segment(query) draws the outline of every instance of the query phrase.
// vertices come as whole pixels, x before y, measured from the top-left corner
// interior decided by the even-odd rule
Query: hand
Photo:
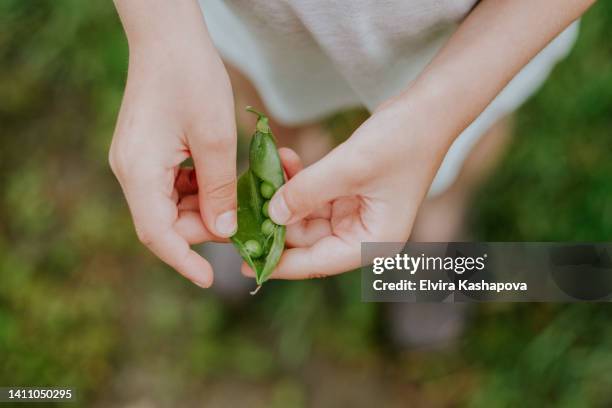
[[[285,251],[271,278],[298,279],[321,277],[343,272],[359,267],[361,260],[361,242],[403,242],[408,239],[418,207],[426,194],[450,142],[429,133],[435,129],[412,110],[407,103],[393,101],[380,109],[357,130],[348,141],[339,146],[318,162],[302,171],[299,163],[285,166],[290,180],[276,192],[269,206],[270,217],[278,224],[288,224],[287,243],[290,248]],[[254,276],[245,263],[242,272],[248,276]]]
[[[169,34],[156,39],[134,35],[137,41],[130,40],[130,58],[127,84],[109,156],[111,167],[121,185],[129,205],[138,237],[152,252],[198,286],[209,287],[213,281],[212,268],[207,261],[190,248],[190,244],[206,241],[224,241],[236,231],[236,131],[233,100],[231,86],[223,64],[206,35],[206,30],[197,4],[188,5],[187,15],[199,15],[201,26],[185,30],[185,39],[178,28],[169,29]],[[180,164],[191,155],[196,169],[179,169]]]

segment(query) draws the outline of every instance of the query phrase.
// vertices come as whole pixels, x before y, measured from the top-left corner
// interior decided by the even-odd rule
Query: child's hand
[[[269,206],[269,214],[274,221],[281,224],[294,224],[287,230],[287,243],[296,247],[284,253],[272,277],[296,279],[340,273],[360,266],[360,242],[377,241],[405,241],[409,236],[416,213],[450,144],[475,119],[518,72],[548,43],[592,4],[594,0],[566,1],[549,13],[551,2],[514,2],[492,1],[480,2],[417,78],[402,93],[382,107],[352,135],[350,139],[318,162],[296,175],[277,191]],[[498,58],[500,48],[504,50],[504,58]]]
[[[193,282],[203,287],[210,286],[213,278],[210,264],[190,248],[189,244],[212,240],[219,241],[232,235],[236,229],[236,131],[232,91],[225,68],[207,36],[203,22],[189,26],[186,20],[181,20],[182,28],[165,27],[159,37],[151,38],[135,35],[130,38],[130,58],[128,79],[109,158],[111,166],[122,187],[130,208],[139,239],[160,258]],[[192,155],[197,177],[196,185],[194,170],[179,170],[179,164]],[[187,14],[201,18],[196,2]],[[133,5],[126,2],[126,8]],[[161,15],[165,19],[172,17]]]
[[[288,224],[287,243],[292,248],[285,251],[272,278],[299,279],[332,275],[359,267],[361,243],[377,241],[403,242],[408,239],[417,210],[429,187],[449,143],[429,132],[436,130],[423,118],[419,119],[406,104],[391,103],[378,111],[369,119],[344,143],[318,162],[300,172],[295,163],[290,171],[286,168],[291,179],[274,195],[269,207],[270,217],[279,224]],[[253,276],[247,265],[243,265],[243,273]]]

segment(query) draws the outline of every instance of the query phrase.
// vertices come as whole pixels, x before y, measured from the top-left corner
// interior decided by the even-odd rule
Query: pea
[[[265,219],[267,220],[264,220],[261,226],[261,231],[265,236],[269,236],[273,233],[276,226],[270,219]]]
[[[268,118],[251,107],[246,109],[258,116],[256,129],[252,136],[249,148],[249,167],[238,179],[237,185],[238,217],[238,229],[231,239],[249,266],[255,273],[256,283],[260,285],[267,281],[280,259],[285,247],[285,240],[286,230],[285,226],[275,224],[269,218],[269,200],[280,186],[285,183],[283,170],[274,137],[270,128]]]
[[[275,190],[274,186],[267,182],[262,182],[260,187],[260,191],[262,196],[267,199],[269,199],[274,195],[275,191]]]
[[[260,257],[263,253],[263,249],[260,243],[256,240],[250,240],[246,242],[245,241],[244,247],[247,252],[252,258],[256,258]]]

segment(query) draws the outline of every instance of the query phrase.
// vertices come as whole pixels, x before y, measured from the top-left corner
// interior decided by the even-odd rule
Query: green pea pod
[[[255,272],[257,285],[261,286],[268,278],[278,263],[285,245],[285,226],[273,224],[267,217],[267,211],[263,209],[266,204],[266,198],[275,192],[284,182],[284,175],[276,144],[268,123],[268,117],[247,106],[247,110],[258,115],[258,119],[255,132],[250,143],[249,164],[249,169],[238,178],[237,194],[238,206],[238,231],[230,238],[242,257]]]

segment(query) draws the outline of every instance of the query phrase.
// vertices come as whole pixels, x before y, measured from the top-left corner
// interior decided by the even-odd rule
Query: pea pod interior
[[[238,229],[236,233],[231,239],[243,258],[255,272],[257,284],[260,285],[267,280],[278,263],[285,246],[285,227],[275,224],[270,228],[270,222],[266,216],[267,212],[262,210],[267,199],[262,196],[262,184],[265,193],[272,186],[274,192],[285,182],[281,163],[274,138],[269,127],[267,117],[251,108],[246,109],[258,115],[257,128],[251,140],[249,151],[249,169],[239,177],[237,190],[238,210]],[[261,246],[264,252],[259,255],[259,251],[253,251],[253,247],[259,249],[257,245]],[[268,225],[262,230],[264,222]]]

